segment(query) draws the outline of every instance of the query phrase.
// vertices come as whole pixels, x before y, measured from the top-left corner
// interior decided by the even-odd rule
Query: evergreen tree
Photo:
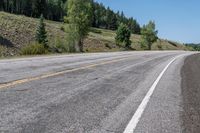
[[[140,34],[141,30],[140,26],[136,20],[131,17],[128,21],[128,26],[132,33],[135,34]]]
[[[4,10],[3,3],[4,5],[4,1],[2,0],[0,0],[0,11],[3,11]]]
[[[125,16],[123,10],[120,15],[120,23],[126,24],[125,23]]]
[[[121,43],[124,47],[129,48],[131,44],[131,39],[130,41],[131,33],[128,27],[129,26],[127,26],[124,24],[120,24],[120,25],[117,30],[115,39],[117,44],[117,45],[121,45]]]
[[[34,5],[34,9],[33,9],[35,17],[39,17],[42,13],[44,15],[47,13],[45,11],[46,7],[46,3],[47,5],[46,0],[34,0],[33,7]]]
[[[1,10],[12,13],[18,14],[22,14],[28,16],[35,17],[39,17],[42,13],[46,19],[50,20],[59,21],[63,21],[63,16],[67,16],[67,0],[0,0],[0,10]],[[130,26],[129,28],[131,28],[136,27],[133,29],[135,30],[131,29],[131,32],[138,34],[139,34],[140,27],[138,23],[133,26],[129,24],[133,25],[134,22],[125,16],[123,12],[119,12],[115,13],[114,11],[109,8],[107,8],[101,3],[96,2],[93,0],[87,0],[85,1],[87,4],[87,1],[91,3],[91,16],[92,26],[95,27],[103,28],[112,30],[116,30],[120,23],[123,23],[129,26]]]
[[[43,44],[45,48],[48,48],[48,46],[47,33],[45,27],[44,19],[43,15],[41,15],[39,24],[37,28],[36,35],[36,40],[39,44]]]
[[[106,23],[106,27],[107,29],[116,30],[117,26],[117,18],[115,13],[108,7],[106,11],[106,21],[105,19]]]
[[[152,21],[151,21],[146,25],[144,25],[141,31],[142,39],[143,43],[145,43],[148,47],[149,50],[151,50],[151,47],[154,42],[157,41],[158,37],[157,36],[158,31],[155,29],[155,23]]]

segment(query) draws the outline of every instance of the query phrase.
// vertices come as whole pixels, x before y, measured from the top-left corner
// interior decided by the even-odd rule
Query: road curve
[[[4,60],[0,60],[0,132],[23,133],[108,133],[112,132],[117,133],[123,133],[128,124],[142,102],[151,87],[165,67],[175,58],[178,57],[175,61],[170,64],[168,68],[163,74],[149,100],[134,130],[135,133],[141,133],[145,132],[152,133],[159,133],[163,132],[172,133],[176,133],[184,132],[188,126],[183,115],[185,109],[183,97],[186,95],[182,93],[183,89],[182,85],[183,69],[186,64],[184,62],[186,58],[195,53],[180,51],[154,51],[150,52],[123,52],[103,53],[83,54],[27,58]]]

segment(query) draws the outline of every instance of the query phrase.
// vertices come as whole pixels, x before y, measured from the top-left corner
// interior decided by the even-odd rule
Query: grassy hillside
[[[101,50],[104,50],[110,47],[105,47],[108,45],[113,49],[111,50],[115,50],[119,49],[115,44],[115,31],[112,31],[103,29],[99,29],[93,28],[93,29],[89,34],[88,39],[92,40],[91,41],[91,42],[84,44],[87,46],[84,46],[90,50],[88,51],[95,51],[96,47],[98,52],[99,48],[95,45],[93,43],[93,41],[96,40],[96,42],[99,42],[100,46],[99,46]],[[152,45],[152,50],[188,50],[184,45],[171,41],[168,40],[158,39],[158,41]],[[141,46],[140,41],[141,43],[141,36],[139,35],[132,34],[131,38],[132,44],[132,48],[136,50],[144,50]],[[123,50],[122,48],[121,50]]]
[[[21,48],[29,44],[34,41],[34,38],[37,25],[39,21],[38,19],[26,17],[21,15],[15,15],[3,12],[0,12],[0,54],[5,56],[12,55],[18,55]],[[91,31],[86,39],[85,38],[84,45],[84,50],[87,52],[113,51],[117,51],[124,50],[123,48],[119,48],[119,47],[115,45],[115,33],[114,31],[92,28],[91,27]],[[65,40],[66,33],[60,29],[63,25],[62,23],[50,21],[45,21],[46,25],[46,28],[48,32],[48,37],[50,45],[54,45],[56,41],[59,37],[60,40]],[[153,45],[153,50],[184,50],[187,48],[186,47],[180,44],[171,42],[166,40],[160,40],[154,44]],[[140,46],[140,40],[142,38],[138,35],[132,35],[131,37],[133,49],[138,50],[143,50]]]

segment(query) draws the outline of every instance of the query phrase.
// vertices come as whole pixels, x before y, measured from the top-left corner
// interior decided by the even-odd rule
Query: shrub
[[[62,27],[61,25],[60,30],[65,32],[65,29],[63,25]]]
[[[22,48],[20,52],[21,55],[40,55],[48,53],[48,50],[45,49],[44,45],[37,43],[33,43],[31,44],[30,44]]]
[[[106,47],[110,49],[112,49],[112,47],[108,44],[110,43],[106,43],[104,44],[105,46]]]
[[[90,28],[90,31],[94,33],[101,34],[102,34],[102,31],[98,29],[92,28]]]
[[[159,50],[163,50],[162,44],[158,44],[157,46]]]
[[[54,41],[54,42],[50,47],[51,51],[54,53],[61,53],[68,52],[68,47],[65,45],[64,40],[63,42],[60,38],[56,38]]]
[[[65,40],[66,39],[62,39],[58,37],[54,40],[54,41],[53,45],[50,46],[51,52],[56,53],[64,53],[71,52],[75,52],[75,50],[74,45],[73,45]]]

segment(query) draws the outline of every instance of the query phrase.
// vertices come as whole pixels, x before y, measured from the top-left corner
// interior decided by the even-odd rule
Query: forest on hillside
[[[55,21],[59,21],[63,22],[64,20],[64,16],[66,16],[68,11],[67,10],[67,0],[0,0],[0,11],[3,11],[11,13],[18,14],[26,15],[26,16],[38,18],[42,14],[46,19]],[[141,30],[141,28],[137,21],[133,18],[129,18],[125,16],[123,12],[115,12],[108,7],[105,7],[102,3],[98,3],[91,0],[92,6],[92,19],[91,26],[94,27],[108,29],[112,30],[116,30],[118,26],[122,23],[126,24],[129,28],[133,34],[140,34]]]
[[[8,55],[33,55],[53,53],[79,52],[108,51],[135,50],[146,50],[157,49],[162,50],[167,49],[183,49],[186,47],[165,41],[157,37],[158,31],[155,22],[150,20],[147,24],[141,27],[133,17],[126,17],[124,13],[119,11],[116,12],[100,3],[96,2],[93,0],[1,0],[0,3],[0,14],[0,24],[4,25],[0,30],[0,53],[12,53]],[[9,41],[13,45],[7,45]],[[51,21],[45,21],[47,20],[53,20]]]

